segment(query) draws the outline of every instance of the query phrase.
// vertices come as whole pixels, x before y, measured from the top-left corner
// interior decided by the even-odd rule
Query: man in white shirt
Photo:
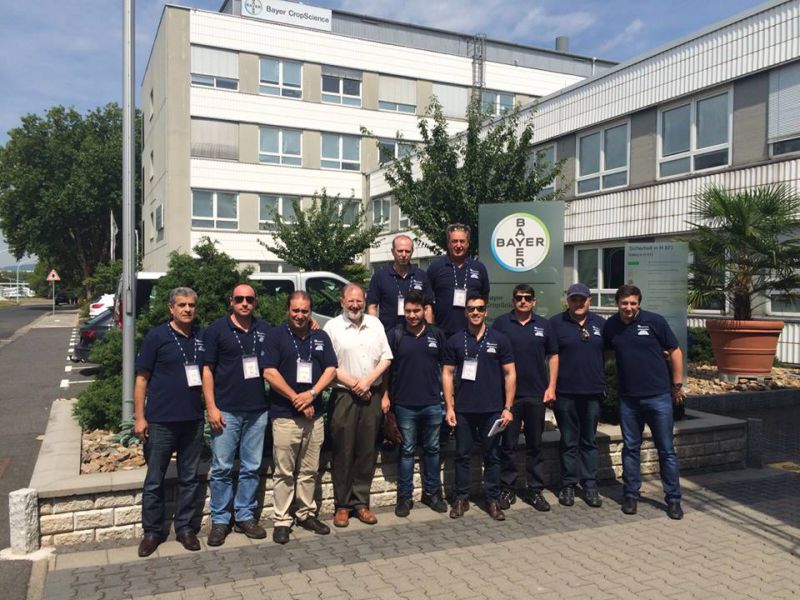
[[[381,422],[382,375],[391,363],[392,355],[383,326],[378,318],[364,314],[365,300],[364,290],[356,284],[349,284],[343,289],[341,302],[343,313],[326,324],[324,330],[331,339],[338,362],[330,423],[332,443],[332,476],[336,512],[333,523],[338,527],[347,527],[352,512],[362,523],[373,524],[378,520],[369,509],[369,496],[377,455],[376,441]]]

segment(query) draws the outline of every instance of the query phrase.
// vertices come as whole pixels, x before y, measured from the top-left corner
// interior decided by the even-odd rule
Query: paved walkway
[[[291,543],[281,547],[268,540],[254,542],[234,533],[222,548],[197,552],[187,553],[174,541],[167,542],[150,559],[137,559],[135,546],[56,554],[50,559],[45,598],[127,598],[250,599],[456,598],[796,598],[800,589],[800,474],[769,468],[684,477],[685,517],[680,523],[667,519],[660,501],[642,501],[637,516],[625,516],[619,511],[620,486],[601,487],[605,502],[601,509],[591,509],[578,500],[573,508],[560,507],[549,493],[553,511],[541,514],[517,501],[504,523],[496,523],[475,506],[461,520],[453,521],[418,504],[407,521],[396,518],[391,512],[379,513],[379,524],[372,527],[352,522],[350,527],[323,537],[297,530]],[[648,498],[661,498],[660,488],[651,481],[644,486]]]

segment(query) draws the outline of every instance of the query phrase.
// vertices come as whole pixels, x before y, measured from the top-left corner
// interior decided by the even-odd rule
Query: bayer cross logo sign
[[[498,263],[505,269],[516,272],[525,272],[533,269],[544,261],[548,253],[550,245],[550,235],[543,221],[532,214],[520,212],[509,215],[504,218],[496,225],[491,238],[491,250]]]
[[[262,9],[262,5],[260,0],[245,0],[243,4],[244,4],[245,9],[249,14],[254,15],[258,15]]]

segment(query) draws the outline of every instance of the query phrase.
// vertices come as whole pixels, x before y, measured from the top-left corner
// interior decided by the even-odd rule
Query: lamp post
[[[17,261],[16,270],[16,304],[19,305],[19,296],[20,292],[19,281],[19,271],[21,264],[20,260]]]

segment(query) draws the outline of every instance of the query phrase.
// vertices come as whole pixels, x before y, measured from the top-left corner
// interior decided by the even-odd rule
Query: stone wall
[[[144,468],[128,472],[104,486],[99,480],[88,475],[72,477],[60,487],[51,483],[39,493],[39,524],[42,545],[65,545],[89,542],[133,538],[141,536],[141,487],[144,476]],[[747,448],[747,425],[744,421],[693,411],[687,411],[688,418],[675,425],[675,443],[682,471],[736,469],[744,467]],[[600,457],[599,479],[609,481],[622,475],[622,442],[618,427],[601,425],[598,434]],[[381,454],[372,487],[372,506],[386,506],[394,504],[396,497],[396,451]],[[558,457],[558,431],[544,433],[544,458],[546,483],[557,487],[559,470]],[[646,429],[642,453],[642,474],[647,475],[659,473],[657,452]],[[323,469],[318,494],[322,516],[329,517],[333,511],[332,486],[329,472]],[[268,520],[272,512],[272,466],[267,463],[263,480],[263,520]],[[452,442],[443,450],[442,478],[448,495],[453,485],[453,449]],[[205,479],[202,484],[203,502],[198,502],[198,525],[207,526],[209,517],[208,489]],[[174,500],[174,472],[171,467],[168,477],[166,496],[169,511]],[[477,452],[473,457],[473,475],[474,491],[479,492],[480,459]],[[522,444],[518,453],[520,472],[524,478],[524,453]],[[420,473],[416,472],[414,480],[416,498],[421,492]],[[208,472],[205,464],[202,473]]]

